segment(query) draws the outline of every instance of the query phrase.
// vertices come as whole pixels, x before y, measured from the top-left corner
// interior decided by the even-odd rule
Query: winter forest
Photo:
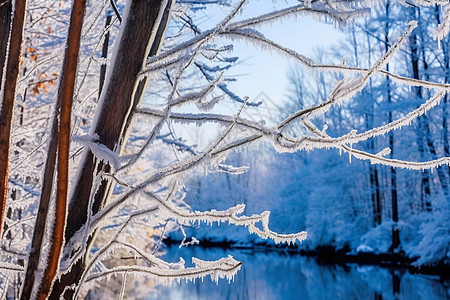
[[[205,300],[216,294],[218,286],[240,284],[239,277],[268,278],[270,272],[244,269],[257,256],[240,260],[229,254],[237,248],[265,252],[290,253],[283,268],[308,278],[311,298],[332,298],[317,293],[327,290],[310,275],[316,267],[309,261],[298,263],[298,255],[329,263],[359,263],[361,267],[344,267],[341,277],[372,274],[363,265],[388,266],[389,288],[376,287],[375,299],[446,299],[450,294],[449,272],[450,258],[450,77],[450,5],[447,0],[94,0],[0,0],[0,299],[153,299],[169,295],[180,282],[195,282],[198,291],[210,283]],[[236,72],[250,67],[245,59],[260,50],[289,63],[289,68],[273,75],[285,79],[284,93],[269,98],[248,96],[255,83],[242,83],[243,75]],[[331,26],[342,35],[336,43],[315,49],[314,55],[307,55],[264,34],[266,29],[280,24],[294,30],[314,32],[315,27],[304,28],[303,19]],[[205,246],[226,248],[220,257],[212,259],[202,252]],[[406,288],[437,277],[422,294]],[[180,254],[183,249],[197,249],[191,263]],[[235,295],[232,290],[226,299],[263,299],[256,297]],[[411,282],[397,274],[426,276]],[[362,290],[342,299],[368,297]],[[261,69],[270,63],[261,59],[256,62]],[[408,296],[399,296],[399,291],[408,290]],[[307,44],[309,40],[294,40],[298,44]],[[266,67],[267,74],[279,71]]]

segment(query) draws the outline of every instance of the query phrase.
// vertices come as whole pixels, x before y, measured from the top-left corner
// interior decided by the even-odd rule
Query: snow
[[[360,245],[356,248],[356,251],[359,253],[374,253],[374,250],[369,246],[362,244]]]
[[[119,169],[120,165],[119,159],[116,153],[112,151],[104,145],[96,142],[98,138],[97,136],[91,136],[85,135],[87,136],[72,136],[72,141],[81,145],[89,149],[99,161],[102,161],[111,165],[115,171],[116,170]]]
[[[194,281],[195,279],[202,278],[209,275],[212,281],[217,283],[219,279],[223,278],[230,281],[240,269],[241,263],[234,260],[232,256],[229,256],[215,261],[203,261],[197,258],[193,258],[194,267],[190,268],[172,268],[164,269],[157,267],[148,267],[128,266],[116,267],[112,269],[97,273],[93,273],[86,278],[87,282],[110,277],[114,274],[115,275],[124,273],[142,276],[157,277],[159,282],[166,285],[170,284],[181,279],[190,281]]]
[[[161,257],[165,237],[175,231],[182,236],[179,249],[198,249],[204,239],[216,241],[231,240],[244,245],[288,243],[309,249],[323,246],[338,250],[347,249],[353,253],[405,253],[418,266],[449,263],[449,167],[448,130],[448,56],[449,2],[417,0],[411,2],[421,6],[420,22],[408,20],[405,14],[393,15],[406,8],[397,6],[389,13],[380,1],[304,1],[291,6],[286,2],[269,12],[251,11],[252,17],[245,16],[248,1],[220,1],[222,17],[203,20],[193,12],[216,1],[197,1],[193,10],[174,2],[171,27],[159,54],[148,58],[142,66],[139,79],[147,78],[149,87],[142,102],[130,114],[130,128],[112,150],[100,143],[94,129],[107,95],[102,93],[97,100],[99,67],[106,64],[108,79],[118,50],[104,59],[98,57],[103,34],[111,33],[115,46],[121,40],[128,18],[129,1],[125,1],[124,22],[104,27],[103,12],[110,2],[105,0],[90,9],[85,26],[74,107],[76,113],[72,129],[71,178],[81,176],[80,153],[90,151],[97,159],[112,166],[111,170],[97,173],[89,192],[87,221],[65,245],[58,276],[69,272],[80,259],[85,264],[80,283],[65,288],[73,289],[80,298],[100,282],[122,281],[117,294],[123,297],[131,281],[144,280],[166,285],[185,280],[194,281],[209,276],[214,284],[221,285],[219,278],[232,282],[242,266],[240,260],[226,254],[214,259],[192,258],[192,267],[181,257],[174,263]],[[16,112],[26,120],[15,120],[11,160],[10,194],[7,205],[8,214],[0,269],[7,275],[0,285],[13,287],[8,280],[24,272],[33,223],[35,217],[48,141],[48,112],[57,91],[49,84],[49,90],[19,95],[26,101]],[[263,101],[254,103],[234,92],[228,83],[238,78],[228,75],[238,61],[233,45],[236,40],[248,42],[249,46],[283,55],[309,72],[302,73],[305,101],[291,106],[277,103],[281,108],[269,118],[261,113]],[[397,297],[390,283],[396,278],[386,270],[354,266],[319,276],[311,275],[319,267],[307,261],[272,258],[261,258],[258,264],[268,266],[252,276],[266,279],[289,278],[283,271],[295,267],[294,275],[306,280],[306,284],[297,290],[324,299],[327,287],[335,297],[345,294],[349,298]],[[354,33],[354,41],[342,41],[338,49],[330,49],[320,57],[309,57],[265,36],[263,26],[304,15],[330,20]],[[39,51],[39,59],[24,58],[25,73],[18,87],[22,91],[36,84],[33,79],[58,71],[67,21],[60,11],[51,6],[49,18],[39,3],[31,1],[33,20],[44,19],[30,25],[27,42]],[[101,204],[98,213],[93,214],[93,201],[99,187],[106,181],[112,184],[108,201]],[[412,72],[411,53],[415,38],[420,56],[419,75]],[[435,20],[431,4],[442,5],[442,21]],[[399,230],[400,247],[391,251],[393,230]],[[269,295],[275,295],[279,287],[272,289],[264,284],[255,284]],[[406,297],[423,298],[422,291],[406,292]],[[36,271],[38,282],[47,261],[43,260]],[[361,14],[370,18],[361,31],[359,20]],[[275,273],[271,268],[271,259],[282,264]],[[405,285],[429,281],[415,278],[409,283],[405,274]],[[46,234],[43,246],[45,255],[51,237]],[[442,47],[431,43],[431,31]],[[442,293],[423,287],[433,297]],[[340,152],[348,153],[349,159],[340,157]],[[398,211],[398,220],[394,221],[394,209]],[[89,244],[95,232],[94,247]],[[51,223],[53,208],[49,212]]]

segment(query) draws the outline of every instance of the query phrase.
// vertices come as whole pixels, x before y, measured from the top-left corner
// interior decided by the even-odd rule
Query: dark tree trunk
[[[409,38],[410,46],[410,55],[413,74],[413,78],[420,79],[419,72],[419,52],[417,32],[413,31]],[[431,189],[429,169],[422,172],[421,185],[421,193],[420,197],[422,209],[425,209],[430,200]],[[424,136],[425,129],[424,120],[424,115],[417,117],[418,126],[418,130],[416,131],[417,143],[418,150],[422,161],[426,160],[425,159],[425,150],[424,143],[425,145]],[[415,97],[418,99],[422,99],[422,87],[414,87]],[[415,8],[410,8],[411,13],[414,18],[417,19],[416,10]]]
[[[382,207],[381,192],[380,190],[378,170],[376,166],[371,165],[369,166],[370,178],[369,176],[370,182],[370,190],[372,207],[373,215],[373,225],[375,226],[381,224],[382,220]],[[373,140],[369,144],[369,150],[374,150]]]
[[[431,155],[431,159],[438,159],[438,157],[429,124],[428,116],[423,115],[424,120],[424,124],[426,144]],[[449,187],[448,180],[444,171],[444,167],[448,169],[448,166],[440,166],[436,168],[439,180],[443,191],[445,196],[448,197],[449,193]],[[426,59],[425,53],[425,49],[423,39],[424,41],[423,35],[422,37],[421,49],[423,62],[424,74],[425,74],[424,79],[428,81],[430,79],[428,73],[428,63]],[[427,202],[426,210],[431,212],[431,202]]]
[[[448,132],[449,131],[448,124],[448,113],[449,115],[448,108],[448,93],[446,93],[443,100],[442,117],[442,130],[443,132],[442,136],[443,140],[444,156],[450,156],[450,148],[449,141],[450,143]],[[445,83],[450,83],[450,54],[448,50],[449,49],[448,45],[449,41],[448,37],[445,37],[441,42],[441,49],[442,51],[444,64],[443,65],[443,71],[445,75],[444,77]],[[441,19],[441,13],[440,6],[436,5],[435,9],[436,15],[436,20],[438,25],[442,24]],[[444,165],[440,168],[447,168],[447,174],[450,180],[450,166]]]
[[[392,222],[393,220],[394,224],[392,227],[392,243],[389,250],[390,252],[394,252],[400,245],[400,238],[398,224],[398,208],[397,185],[397,179],[396,170],[394,167],[390,167],[390,174],[391,196]],[[391,85],[390,78],[386,75],[386,84],[387,102],[390,107],[388,115],[388,123],[391,123],[393,121],[392,110],[392,104]],[[385,26],[385,38],[384,42],[385,46],[385,52],[388,52],[389,48],[389,29],[390,31],[389,22],[389,11],[390,7],[388,1],[385,6],[385,15],[386,19]],[[390,130],[389,135],[389,146],[391,150],[390,156],[393,160],[394,156],[394,132]],[[388,63],[385,70],[389,71],[389,65]]]
[[[15,3],[10,35],[15,37],[11,39],[9,45],[9,53],[6,62],[6,68],[4,86],[2,91],[0,121],[0,236],[2,233],[3,219],[6,205],[7,195],[10,143],[11,125],[16,94],[16,90],[19,73],[22,43],[23,43],[23,35],[26,6],[26,0],[17,0]],[[9,5],[7,3],[1,7]]]
[[[373,222],[374,227],[382,223],[382,202],[381,189],[379,179],[379,174],[378,169],[376,165],[369,164],[369,171],[370,197],[372,206]],[[372,99],[372,102],[369,106],[369,111],[365,114],[366,126],[366,130],[369,130],[374,127],[375,100],[376,99]],[[375,149],[375,140],[371,138],[368,142],[368,151],[372,153]],[[354,36],[353,38],[355,47],[354,51],[357,65],[359,65],[358,60],[356,46],[356,40]],[[368,65],[372,65],[372,58],[370,50],[368,53]],[[374,94],[373,93],[372,77],[369,82],[370,94]],[[370,35],[366,35],[367,39],[368,49],[371,49]]]
[[[101,65],[100,71],[99,90],[99,99],[100,97],[104,84],[106,73],[106,67],[107,67],[106,63]],[[108,30],[105,35],[103,44],[101,57],[105,59],[107,58],[108,50],[110,35],[109,30]],[[106,29],[110,26],[112,18],[112,14],[107,11],[107,13],[105,25],[105,29]]]

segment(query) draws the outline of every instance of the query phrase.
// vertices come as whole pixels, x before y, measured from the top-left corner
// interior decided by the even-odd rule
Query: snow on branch
[[[382,69],[387,63],[392,56],[400,47],[405,40],[417,26],[417,21],[411,21],[407,30],[395,44],[389,48],[385,55],[376,61],[372,67],[355,78],[351,79],[345,79],[338,82],[333,90],[327,100],[317,105],[300,110],[289,116],[278,125],[278,129],[281,129],[300,117],[306,117],[311,118],[320,114],[321,115],[330,109],[332,105],[338,104],[347,99],[348,99],[358,92],[361,91],[375,72]],[[312,68],[313,64],[308,65]]]
[[[181,174],[187,171],[189,171],[203,163],[211,164],[210,158],[211,154],[228,135],[231,131],[236,123],[237,122],[233,122],[210,146],[205,152],[190,157],[186,159],[155,171],[145,180],[131,189],[120,197],[119,197],[114,201],[109,203],[92,218],[92,222],[90,228],[91,233],[105,221],[106,217],[110,215],[119,208],[119,206],[131,197],[143,192],[146,187],[162,180],[166,178],[177,174]],[[235,117],[235,121],[238,118],[244,106],[243,104]]]
[[[230,256],[214,261],[203,261],[193,257],[194,268],[186,268],[184,260],[181,257],[179,263],[169,263],[153,255],[148,253],[134,245],[123,241],[117,241],[119,234],[132,218],[139,215],[134,214],[128,217],[127,221],[122,225],[111,241],[104,246],[94,256],[84,270],[81,282],[84,283],[111,277],[124,272],[139,275],[149,276],[155,279],[162,284],[169,284],[176,280],[194,280],[198,278],[202,278],[209,275],[213,281],[217,282],[219,278],[227,278],[230,282],[239,270],[242,263],[235,260]],[[99,264],[103,258],[109,258],[110,253],[121,248],[133,252],[138,256],[144,259],[151,267],[139,266],[130,266],[118,267],[110,269],[102,269],[93,273],[94,266]],[[78,295],[81,285],[77,286],[75,295]]]
[[[406,169],[413,170],[423,170],[436,168],[442,165],[450,165],[450,157],[444,157],[437,159],[429,161],[420,162],[408,161],[395,159],[391,159],[383,157],[386,153],[390,152],[385,149],[376,154],[372,154],[364,151],[354,149],[346,145],[340,145],[339,148],[353,156],[361,160],[369,160],[373,164],[379,164],[393,167]],[[322,131],[318,130],[311,122],[307,120],[303,120],[305,125],[310,131],[323,138],[330,138],[327,134]]]
[[[232,256],[230,256],[214,261],[205,261],[195,258],[191,259],[195,266],[190,268],[172,269],[163,269],[152,266],[148,267],[136,266],[127,266],[115,267],[104,271],[91,274],[87,277],[86,282],[97,280],[104,278],[109,278],[118,274],[130,274],[148,276],[157,279],[158,282],[168,285],[175,281],[179,282],[180,280],[193,281],[199,278],[203,278],[209,275],[212,281],[217,283],[219,279],[226,278],[229,282],[233,279],[235,275],[240,269],[242,263],[235,260]]]
[[[269,39],[265,38],[262,34],[255,30],[243,29],[238,28],[236,29],[233,28],[223,32],[220,32],[220,34],[229,36],[231,37],[236,36],[254,43],[264,49],[270,49],[279,50],[283,54],[287,55],[290,57],[294,58],[305,66],[311,68],[315,68],[316,66],[315,62],[311,59],[304,56],[288,48],[284,47]]]
[[[260,237],[264,239],[270,238],[276,243],[295,243],[297,240],[301,242],[306,239],[307,233],[303,231],[295,234],[280,234],[273,232],[268,228],[270,212],[266,211],[260,214],[255,214],[251,216],[238,216],[244,212],[245,208],[245,204],[240,204],[223,211],[218,211],[214,210],[201,212],[197,211],[191,212],[184,210],[173,205],[169,201],[164,201],[152,193],[146,191],[145,194],[159,203],[159,213],[161,217],[167,218],[174,218],[183,224],[189,224],[197,222],[204,222],[208,224],[227,222],[234,225],[248,227],[249,233],[255,233]],[[256,226],[257,222],[261,224],[263,231]]]
[[[284,18],[291,15],[301,13],[312,15],[316,17],[327,17],[332,19],[340,23],[344,23],[349,21],[364,14],[368,14],[368,9],[356,9],[345,11],[330,10],[330,9],[319,3],[311,7],[308,7],[303,4],[298,5],[283,9],[278,10],[265,14],[256,17],[250,18],[237,22],[233,23],[228,26],[236,29],[250,26],[261,25],[268,23],[272,23],[280,18]]]
[[[194,54],[187,55],[190,51],[189,49],[194,46],[204,44],[206,40],[209,40],[217,35],[234,36],[248,40],[263,48],[278,50],[281,53],[295,59],[308,68],[313,69],[331,71],[341,71],[345,73],[356,74],[364,73],[366,74],[339,86],[339,92],[334,96],[341,96],[342,93],[347,94],[357,92],[374,73],[381,73],[390,76],[393,80],[413,86],[438,87],[443,89],[450,90],[450,85],[424,81],[405,77],[390,73],[383,68],[405,39],[418,24],[414,21],[410,22],[408,29],[396,44],[392,46],[386,54],[370,69],[351,67],[343,65],[317,64],[311,59],[291,49],[285,47],[265,37],[260,33],[249,27],[279,18],[285,15],[301,12],[308,13],[313,11],[324,15],[330,17],[331,12],[335,10],[330,3],[338,4],[342,4],[341,1],[329,2],[327,8],[321,4],[311,8],[304,5],[300,5],[280,10],[256,17],[224,25],[232,19],[232,17],[227,18],[214,28],[194,37],[190,40],[148,60],[146,68],[141,72],[144,74],[174,64],[178,63],[185,59],[192,60]],[[242,102],[240,98],[227,89],[225,84],[221,83],[217,85],[220,88],[233,99]],[[355,14],[364,12],[364,10],[354,10]],[[342,14],[348,14],[348,11],[343,11]],[[253,103],[248,103],[248,105],[253,105]],[[205,72],[201,70],[206,77]]]
[[[325,16],[342,23],[368,11],[365,9],[353,9],[344,11],[340,11],[318,4],[313,7],[308,7],[303,4],[265,14],[233,23],[229,23],[242,8],[246,1],[241,1],[230,14],[229,14],[213,28],[202,33],[185,42],[178,45],[156,56],[151,57],[147,60],[146,67],[142,70],[141,75],[163,69],[180,62],[188,57],[191,48],[195,46],[199,47],[219,34],[237,35],[251,32],[256,33],[257,32],[249,27],[273,21],[282,17],[301,12],[319,16]],[[267,43],[277,45],[275,48],[282,50],[282,46],[276,44],[272,41],[265,39],[259,34],[254,34],[253,37],[259,36],[262,43]],[[314,64],[310,60],[308,64]]]
[[[245,0],[239,2],[229,14],[212,29],[206,31],[183,43],[182,43],[175,47],[158,55],[149,58],[145,65],[146,67],[141,71],[140,75],[143,76],[147,73],[162,69],[178,63],[183,60],[193,60],[193,55],[189,53],[192,47],[196,46],[197,48],[194,52],[196,55],[204,44],[205,45],[221,31],[223,30],[242,8],[247,1]]]
[[[224,172],[237,175],[242,174],[246,172],[251,168],[247,166],[238,167],[235,167],[231,165],[221,164],[219,164],[218,169]]]
[[[217,85],[221,90],[233,100],[240,103],[244,103],[244,100],[230,90],[228,88],[226,84],[222,82]],[[213,81],[214,79],[208,72],[216,71],[199,62],[195,62],[194,64],[208,81]],[[257,102],[255,103],[247,101],[246,105],[249,106],[254,106],[256,107],[262,104],[262,102]],[[200,110],[203,110],[203,104],[202,106],[198,106]]]
[[[310,58],[303,55],[293,50],[283,46],[265,37],[256,31],[230,29],[230,30],[219,34],[228,35],[235,35],[256,43],[258,45],[264,49],[271,49],[278,50],[280,53],[296,60],[307,68],[313,70],[319,70],[331,72],[341,71],[345,74],[355,74],[371,72],[372,73],[380,73],[388,76],[394,80],[394,81],[412,86],[422,86],[428,88],[441,88],[450,91],[450,84],[445,84],[422,80],[407,77],[391,73],[391,72],[382,69],[383,64],[385,65],[388,61],[386,55],[391,56],[398,48],[393,49],[384,56],[384,62],[380,61],[380,67],[371,69],[356,67],[352,67],[344,65],[319,64]],[[398,46],[399,46],[417,25],[414,20],[413,22],[405,33],[400,39]],[[391,46],[395,47],[396,45]]]
[[[247,138],[237,140],[213,152],[213,156],[236,147],[264,137],[270,137],[277,151],[284,152],[292,152],[306,149],[325,148],[339,148],[346,144],[352,144],[360,142],[376,136],[382,135],[410,124],[417,117],[425,113],[438,104],[445,94],[444,90],[437,93],[418,108],[403,117],[393,121],[390,123],[367,131],[359,134],[353,131],[345,135],[334,138],[327,136],[302,136],[295,139],[286,135],[285,133],[281,134],[280,130],[295,119],[300,117],[305,123],[305,116],[309,114],[313,111],[321,108],[322,104],[302,110],[291,115],[274,128],[269,128],[259,123],[239,118],[235,119],[235,124],[259,132],[259,134],[253,135]],[[215,122],[225,125],[233,122],[233,117],[224,115],[210,114],[193,114],[171,113],[168,117],[177,122],[183,123],[188,122],[195,122],[201,125],[206,121]],[[446,159],[439,160],[427,163],[417,163],[414,168],[417,169],[424,169],[433,168],[438,164],[446,164]],[[162,116],[164,112],[152,109],[143,108],[137,111],[141,114],[146,114],[154,116]],[[390,161],[385,159],[377,162],[394,166],[405,167],[405,163],[410,164],[411,162]],[[376,157],[372,157],[374,163]],[[359,153],[357,155],[361,156],[363,154]]]
[[[174,145],[179,151],[184,152],[188,152],[193,155],[197,155],[199,153],[191,146],[187,145],[179,140],[169,139],[166,137],[170,134],[167,134],[163,136],[159,136],[156,138],[160,139],[167,144],[172,145]],[[237,175],[242,174],[248,171],[249,167],[245,166],[239,167],[235,167],[231,165],[227,165],[222,163],[218,165],[218,170],[222,172],[225,172],[231,174]]]
[[[173,106],[196,101],[199,103],[209,94],[210,94],[213,89],[222,81],[223,76],[223,72],[222,72],[219,77],[211,82],[202,89],[199,91],[184,94],[184,95],[169,100],[168,103],[171,106]]]
[[[368,153],[364,151],[353,149],[349,146],[343,145],[342,149],[346,152],[361,160],[369,160],[373,164],[379,164],[393,167],[397,168],[401,168],[411,170],[418,170],[422,171],[428,169],[432,169],[437,168],[442,165],[450,165],[450,157],[444,157],[433,160],[421,162],[409,161],[395,159],[391,159],[383,157],[379,155],[375,155]]]
[[[89,149],[98,160],[102,160],[112,166],[114,170],[118,170],[120,166],[120,162],[117,154],[104,145],[94,141],[99,138],[95,136],[94,137],[85,135],[87,136],[72,136],[72,141],[77,143]]]
[[[308,118],[302,118],[303,123],[305,124],[307,128],[317,135],[317,137],[302,136],[302,137],[296,139],[288,138],[282,135],[277,138],[287,140],[288,143],[282,145],[289,147],[297,147],[300,149],[306,146],[301,145],[310,142],[318,145],[308,145],[309,148],[334,147],[338,148],[342,145],[347,144],[352,144],[367,140],[367,139],[382,135],[394,130],[397,130],[405,126],[410,125],[413,120],[422,115],[440,103],[446,92],[441,91],[438,92],[418,108],[403,117],[382,126],[371,129],[359,134],[353,131],[339,137],[334,138],[324,135],[320,135],[316,129],[312,130],[313,126],[308,120]],[[280,124],[284,126],[287,124],[285,120]],[[300,116],[302,114],[296,114],[296,116]],[[287,119],[291,120],[292,118]]]
[[[422,115],[440,103],[440,102],[447,92],[438,92],[418,108],[403,117],[382,126],[371,129],[359,134],[348,134],[341,137],[335,138],[331,138],[328,140],[339,143],[341,142],[346,143],[355,143],[366,140],[373,137],[383,135],[391,131],[400,129],[404,126],[410,125],[413,120]]]
[[[447,3],[441,7],[444,12],[443,15],[443,20],[441,24],[439,24],[437,28],[433,30],[433,37],[440,43],[444,37],[448,35],[450,31],[450,4],[448,3]]]
[[[225,126],[234,122],[238,125],[246,128],[251,129],[262,132],[265,134],[278,134],[278,132],[274,132],[274,129],[269,128],[265,126],[260,123],[249,120],[242,118],[235,118],[231,116],[218,114],[206,113],[191,114],[189,113],[175,113],[171,112],[168,117],[176,122],[181,124],[190,123],[196,123],[197,126],[201,126],[206,122],[214,122]],[[139,115],[140,114],[158,117],[162,117],[164,114],[164,112],[156,109],[145,108],[141,108],[136,111]]]
[[[321,115],[330,109],[332,105],[339,105],[341,102],[350,98],[363,89],[366,85],[371,77],[375,74],[376,70],[379,70],[385,67],[392,55],[399,49],[401,45],[417,26],[417,21],[411,21],[407,30],[396,43],[392,45],[384,55],[374,63],[372,67],[366,72],[361,74],[357,77],[352,79],[345,79],[339,82],[329,96],[327,101],[316,107],[316,108],[307,114],[309,118],[320,114]]]
[[[18,265],[13,263],[1,262],[0,263],[0,271],[1,269],[3,274],[10,272],[24,272],[24,268]]]
[[[155,137],[160,140],[161,140],[166,144],[175,146],[179,151],[184,152],[188,152],[194,155],[198,154],[199,153],[194,150],[195,144],[194,146],[190,146],[182,142],[181,138],[177,139],[171,139],[167,137],[171,134],[164,134],[166,135],[162,135]]]

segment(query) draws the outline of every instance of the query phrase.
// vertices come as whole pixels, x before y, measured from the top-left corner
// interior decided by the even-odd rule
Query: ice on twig
[[[84,136],[73,136],[72,141],[77,143],[88,148],[98,160],[103,161],[109,164],[116,170],[120,167],[120,161],[117,154],[104,145],[96,142],[97,138],[96,136],[90,136],[86,135]]]

